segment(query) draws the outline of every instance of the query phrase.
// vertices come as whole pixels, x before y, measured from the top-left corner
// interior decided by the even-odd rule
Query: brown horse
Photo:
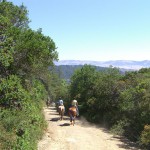
[[[63,120],[64,112],[65,112],[65,108],[62,104],[62,106],[58,106],[58,111],[60,116],[60,120]]]
[[[76,107],[74,106],[73,106],[69,108],[69,114],[71,125],[73,125],[73,127],[75,123],[75,119],[77,115]]]

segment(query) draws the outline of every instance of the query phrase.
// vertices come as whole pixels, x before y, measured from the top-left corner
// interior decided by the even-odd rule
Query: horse
[[[73,106],[69,108],[69,114],[71,125],[75,126],[74,125],[75,123],[75,119],[77,115],[77,111],[75,106]]]
[[[60,120],[63,120],[63,116],[64,116],[65,109],[64,105],[60,105],[62,106],[58,106],[58,111],[60,116]]]
[[[46,103],[47,109],[50,105],[50,101],[48,100],[47,99]]]

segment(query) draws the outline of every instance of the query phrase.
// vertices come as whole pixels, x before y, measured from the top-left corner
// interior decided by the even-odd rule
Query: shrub
[[[150,149],[150,125],[146,125],[145,124],[144,129],[141,134],[141,146],[142,144],[144,148],[145,147],[149,149]]]

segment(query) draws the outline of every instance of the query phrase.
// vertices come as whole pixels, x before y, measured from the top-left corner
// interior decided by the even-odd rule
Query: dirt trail
[[[111,134],[105,129],[100,127],[95,126],[89,123],[84,119],[76,119],[76,123],[75,126],[70,126],[69,117],[65,116],[63,121],[61,121],[60,122],[58,113],[56,111],[55,107],[51,107],[47,108],[44,108],[44,111],[45,117],[48,123],[48,128],[43,138],[38,144],[38,150],[140,150],[137,148],[135,148],[133,144],[124,139],[119,137],[115,137]]]

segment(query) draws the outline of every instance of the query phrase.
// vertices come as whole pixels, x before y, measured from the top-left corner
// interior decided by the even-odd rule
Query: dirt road
[[[69,117],[65,116],[63,121],[61,121],[60,122],[58,113],[56,111],[55,107],[50,107],[48,108],[44,108],[44,111],[45,117],[48,123],[48,128],[43,138],[38,144],[38,150],[138,150],[138,148],[135,148],[133,143],[130,143],[126,140],[122,138],[114,136],[111,134],[105,129],[94,125],[89,123],[84,119],[76,119],[76,123],[75,126],[70,126]]]

